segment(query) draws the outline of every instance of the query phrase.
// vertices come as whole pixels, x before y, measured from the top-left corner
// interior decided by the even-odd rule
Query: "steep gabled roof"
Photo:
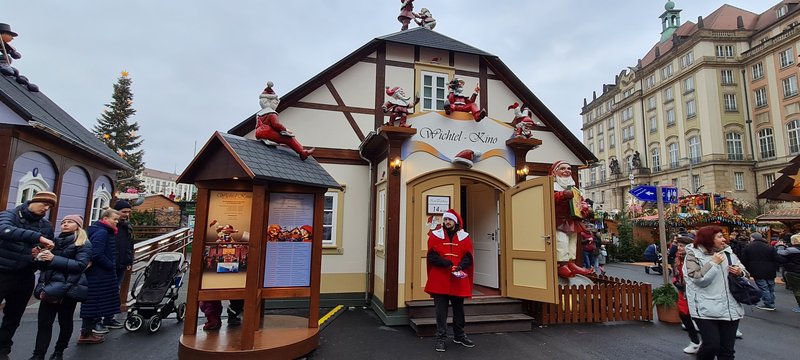
[[[760,31],[768,28],[772,26],[776,23],[787,18],[788,14],[798,9],[798,4],[800,1],[796,0],[783,0],[769,9],[760,14],[758,17],[756,25],[755,24],[756,29]],[[787,6],[787,14],[782,17],[778,18],[777,15],[777,10],[782,6]]]
[[[377,37],[289,92],[284,95],[277,110],[279,113],[315,90],[325,82],[332,79],[363,59],[387,42],[432,48],[476,55],[483,57],[497,76],[504,80],[524,103],[533,105],[532,109],[547,126],[554,130],[554,135],[558,138],[581,159],[588,163],[598,162],[597,157],[568,129],[498,57],[482,50],[473,47],[428,29],[420,27],[412,29]],[[255,113],[229,130],[228,133],[243,136],[253,130],[255,122]]]
[[[494,57],[494,55],[461,42],[431,30],[426,29],[422,27],[418,27],[413,29],[398,32],[379,37],[377,39],[391,42],[445,50],[463,53],[485,56]]]
[[[0,100],[25,120],[33,127],[47,132],[93,155],[117,169],[131,169],[129,164],[96,137],[71,116],[41,92],[32,92],[15,81],[14,77],[2,75],[0,79]]]
[[[262,141],[249,139],[234,135],[216,132],[176,181],[180,183],[192,183],[200,180],[227,179],[244,176],[254,179],[296,184],[324,188],[342,188],[339,183],[311,157],[301,160],[295,152],[283,146],[267,146]],[[224,163],[226,168],[208,169],[207,165],[214,162]]]

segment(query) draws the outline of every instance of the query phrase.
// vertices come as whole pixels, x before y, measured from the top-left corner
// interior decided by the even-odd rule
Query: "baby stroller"
[[[182,285],[188,266],[183,254],[178,252],[162,252],[153,256],[145,269],[136,279],[131,289],[130,293],[135,302],[129,307],[127,317],[124,323],[125,330],[132,332],[139,330],[145,322],[147,317],[147,329],[149,333],[154,333],[160,329],[162,319],[174,312],[178,322],[183,321],[186,311],[186,304],[182,303],[176,306],[179,290]]]

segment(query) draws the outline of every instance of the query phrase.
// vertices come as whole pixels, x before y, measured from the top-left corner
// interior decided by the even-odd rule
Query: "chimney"
[[[586,107],[588,105],[587,100],[585,97],[583,100],[583,106]]]
[[[597,91],[593,91],[593,101],[595,101],[597,97],[596,92]]]
[[[742,16],[738,16],[737,19],[737,29],[739,30],[743,30],[745,29],[744,24],[743,18]]]
[[[617,75],[615,77],[615,84],[619,84],[620,77],[621,76]]]
[[[661,56],[660,49],[658,46],[655,49],[655,57],[657,58]]]
[[[704,23],[703,18],[702,16],[698,16],[697,26],[699,29],[703,29],[704,27]]]

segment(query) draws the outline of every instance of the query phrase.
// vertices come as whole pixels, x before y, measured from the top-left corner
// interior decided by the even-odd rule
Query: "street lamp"
[[[689,165],[689,188],[694,190],[692,191],[688,191],[690,195],[696,194],[702,186],[702,185],[698,187],[695,189],[694,185],[693,176],[693,162],[690,158],[686,157],[683,157],[678,160],[687,160]],[[686,190],[685,187],[684,190]]]

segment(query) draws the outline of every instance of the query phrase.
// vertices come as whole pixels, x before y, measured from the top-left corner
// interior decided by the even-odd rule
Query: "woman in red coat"
[[[443,226],[439,228],[429,232],[427,262],[427,282],[424,290],[434,298],[437,325],[435,350],[441,352],[446,351],[448,305],[452,303],[453,311],[453,322],[454,342],[467,347],[474,347],[474,343],[466,337],[465,329],[464,299],[471,297],[473,284],[473,245],[468,233],[460,228],[463,223],[459,214],[452,209],[443,214]]]

